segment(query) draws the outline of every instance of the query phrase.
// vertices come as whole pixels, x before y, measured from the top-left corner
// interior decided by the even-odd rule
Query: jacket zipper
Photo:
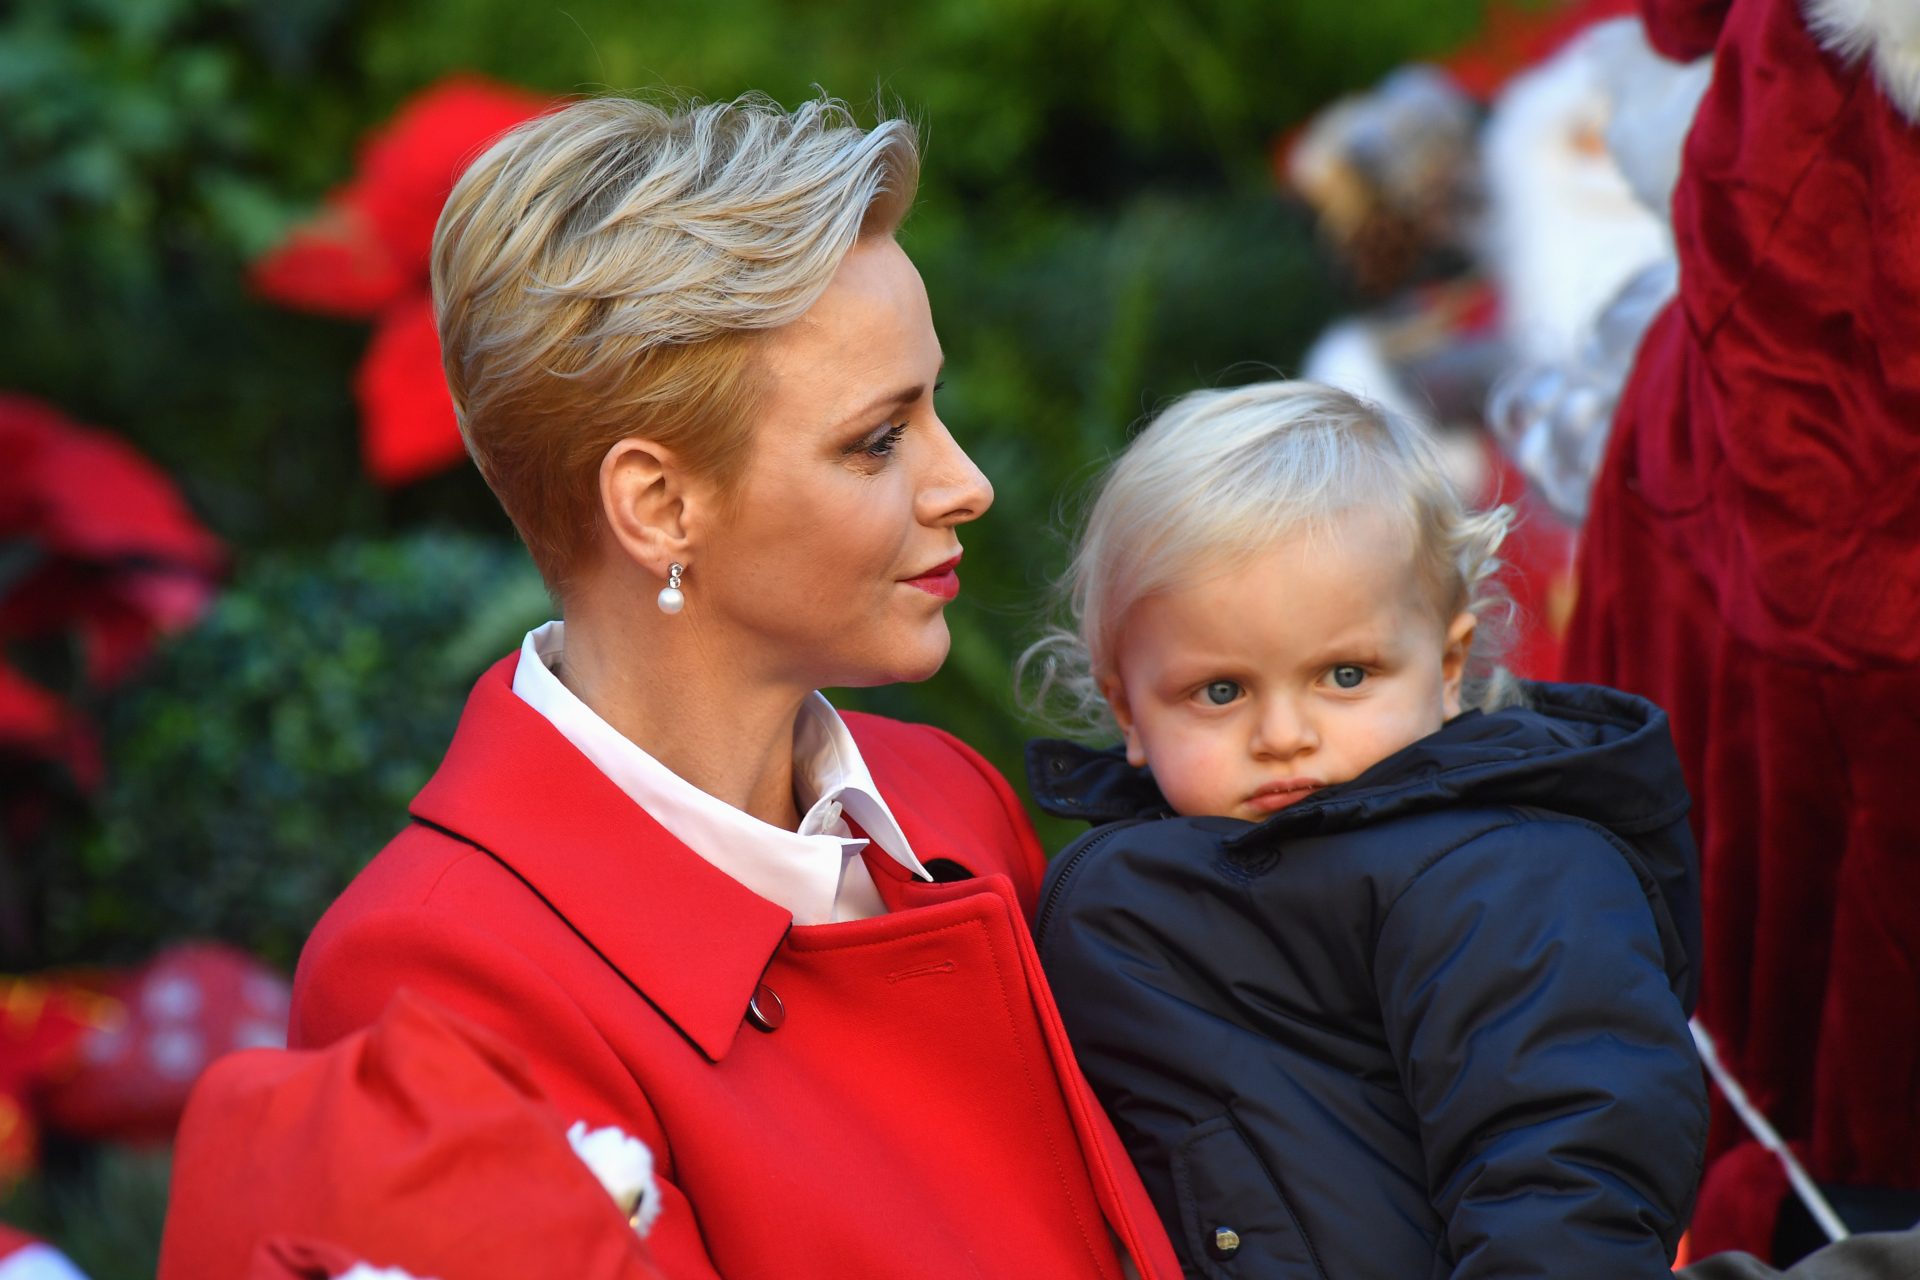
[[[1051,890],[1041,904],[1035,921],[1034,936],[1036,951],[1042,946],[1048,924],[1058,900],[1082,858],[1093,849],[1118,832],[1141,824],[1143,820],[1135,819],[1111,823],[1088,835],[1066,855],[1067,860],[1054,880]]]

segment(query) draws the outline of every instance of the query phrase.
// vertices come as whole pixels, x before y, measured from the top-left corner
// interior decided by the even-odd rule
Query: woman
[[[942,358],[921,280],[891,235],[915,193],[916,138],[901,120],[864,132],[826,101],[787,114],[758,98],[669,112],[607,98],[576,103],[511,132],[476,161],[449,198],[436,237],[433,286],[448,378],[470,450],[530,549],[564,613],[480,679],[442,767],[412,806],[414,820],[358,878],[313,932],[296,976],[293,1045],[322,1046],[369,1024],[405,988],[502,1036],[530,1057],[532,1077],[565,1116],[626,1129],[652,1148],[664,1194],[648,1243],[670,1276],[1065,1276],[1178,1275],[1162,1230],[1071,1057],[1026,932],[1042,856],[1012,791],[975,753],[939,730],[835,712],[814,690],[927,678],[945,659],[962,526],[987,510],[993,493],[934,409]]]

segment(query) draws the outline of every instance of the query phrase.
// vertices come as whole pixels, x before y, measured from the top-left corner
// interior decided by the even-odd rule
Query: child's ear
[[[1443,685],[1443,707],[1445,716],[1450,719],[1461,712],[1461,689],[1466,665],[1477,624],[1475,614],[1462,610],[1448,626],[1442,661]]]
[[[1145,766],[1147,762],[1135,725],[1123,682],[1115,674],[1100,678],[1099,687],[1121,732],[1128,762],[1136,768]]]

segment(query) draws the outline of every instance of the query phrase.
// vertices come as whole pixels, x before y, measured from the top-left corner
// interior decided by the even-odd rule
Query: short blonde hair
[[[1067,624],[1053,629],[1021,656],[1019,680],[1029,709],[1058,718],[1077,731],[1098,731],[1111,725],[1099,682],[1112,675],[1120,631],[1134,604],[1200,573],[1225,572],[1284,536],[1325,531],[1341,513],[1358,508],[1381,510],[1400,521],[1440,620],[1471,610],[1479,621],[1463,684],[1462,705],[1489,708],[1517,700],[1517,687],[1497,663],[1511,606],[1498,584],[1499,550],[1513,519],[1508,506],[1469,512],[1450,483],[1435,446],[1422,429],[1380,406],[1332,387],[1301,381],[1271,381],[1225,390],[1196,391],[1176,401],[1151,421],[1102,477],[1060,593]]]
[[[597,467],[618,440],[643,435],[673,449],[692,471],[726,484],[736,478],[749,453],[761,385],[754,340],[800,317],[824,291],[846,254],[862,236],[892,234],[914,199],[919,166],[916,130],[899,118],[862,130],[842,103],[822,97],[789,113],[767,98],[754,96],[671,109],[617,96],[580,100],[520,126],[495,141],[462,176],[443,209],[433,243],[432,284],[447,381],[468,449],[555,591],[581,566],[599,519]]]

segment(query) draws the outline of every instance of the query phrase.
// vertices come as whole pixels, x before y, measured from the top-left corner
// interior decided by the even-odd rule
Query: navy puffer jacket
[[[1348,783],[1329,787],[1261,823],[1171,816],[1150,777],[1114,753],[1048,741],[1029,747],[1030,777],[1043,808],[1103,824],[1054,859],[1035,926],[1041,955],[1079,1059],[1123,1136],[1191,1274],[1225,1278],[1589,1277],[1610,1280],[1665,1276],[1696,1192],[1707,1128],[1704,1083],[1685,1020],[1696,996],[1699,905],[1687,799],[1662,711],[1641,699],[1589,686],[1527,685],[1531,708],[1465,714]]]

